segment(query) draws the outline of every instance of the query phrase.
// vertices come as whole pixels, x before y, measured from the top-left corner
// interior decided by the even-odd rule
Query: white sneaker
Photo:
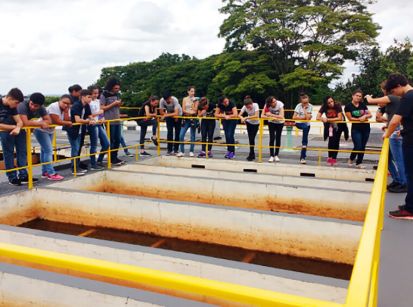
[[[274,158],[275,157],[271,156],[268,161],[269,162],[274,162]]]
[[[302,164],[306,164],[306,160],[305,159],[301,159],[300,162]]]
[[[192,152],[190,152],[189,155],[190,157],[194,157],[194,153]]]
[[[275,156],[275,162],[280,162],[280,160],[278,156]]]
[[[362,164],[356,164],[356,168],[361,169],[366,169],[366,166]]]
[[[180,152],[175,155],[178,157],[183,157],[184,155],[184,153]]]

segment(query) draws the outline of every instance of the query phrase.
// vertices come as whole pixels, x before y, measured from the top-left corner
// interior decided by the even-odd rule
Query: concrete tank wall
[[[118,170],[125,171],[149,173],[168,175],[196,177],[202,177],[204,178],[233,180],[235,176],[237,180],[252,182],[288,185],[296,187],[312,187],[316,186],[325,189],[367,192],[371,192],[372,182],[359,182],[341,180],[325,179],[306,177],[289,176],[251,173],[236,173],[234,177],[234,172],[217,170],[198,169],[194,168],[189,169],[174,167],[166,167],[153,165],[139,164],[129,164],[118,169],[114,169],[114,171]]]
[[[307,165],[278,163],[261,163],[232,160],[188,158],[179,158],[171,156],[162,156],[157,158],[148,159],[140,163],[151,165],[157,165],[171,167],[192,168],[192,165],[205,166],[205,169],[218,170],[223,170],[235,172],[244,172],[245,169],[254,169],[259,173],[276,175],[295,176],[300,176],[303,174],[312,174],[317,178],[335,179],[340,180],[359,181],[374,180],[375,171],[363,169],[365,170],[336,167],[314,166]]]
[[[81,256],[139,266],[194,276],[253,287],[268,290],[341,303],[345,301],[348,283],[329,278],[270,268],[201,256],[137,246],[126,244],[45,232],[25,229],[12,229],[15,227],[0,226],[0,240],[7,243],[11,243],[36,248],[40,248],[51,251],[71,254]]]
[[[56,189],[52,188],[44,188],[37,194],[39,217],[53,221],[83,224],[91,226],[98,226],[150,233],[168,237],[176,237],[181,239],[214,243],[256,250],[324,260],[349,264],[353,263],[362,226],[337,220],[322,219],[293,215],[272,213],[263,211],[236,209],[229,207],[202,205],[170,201],[107,194],[103,196],[99,193]]]
[[[89,176],[82,178],[76,183],[82,189],[120,194],[150,197],[182,201],[188,201],[209,204],[216,204],[251,209],[290,213],[362,221],[365,215],[370,194],[362,192],[336,190],[328,190],[316,185],[316,180],[313,187],[309,187],[253,182],[237,180],[236,174],[233,180],[215,179],[200,177],[166,175],[149,173],[140,173],[116,171],[107,171],[104,183],[100,188],[89,184]],[[70,183],[64,187],[71,187]]]

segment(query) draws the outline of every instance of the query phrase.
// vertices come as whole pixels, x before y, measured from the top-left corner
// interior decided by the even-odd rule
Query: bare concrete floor
[[[404,221],[392,219],[388,217],[388,211],[396,210],[398,205],[404,204],[404,200],[405,194],[399,194],[387,193],[386,198],[386,206],[385,210],[384,226],[382,234],[381,257],[379,280],[379,298],[378,305],[382,307],[388,307],[392,306],[403,307],[409,307],[413,306],[412,300],[410,295],[413,291],[413,221]]]

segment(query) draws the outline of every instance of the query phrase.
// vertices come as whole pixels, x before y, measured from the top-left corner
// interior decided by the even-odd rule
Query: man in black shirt
[[[405,199],[405,205],[399,206],[399,210],[389,212],[390,217],[398,219],[413,219],[413,87],[409,85],[407,80],[402,74],[391,74],[386,82],[386,91],[391,94],[402,97],[400,101],[400,105],[398,109],[390,122],[387,130],[384,136],[386,138],[390,137],[395,130],[401,123],[403,128],[401,132],[403,139],[403,146],[402,144],[405,166],[405,172],[407,180],[407,195]]]
[[[0,97],[0,135],[4,161],[6,170],[15,168],[14,161],[14,148],[16,148],[17,163],[18,167],[27,167],[26,139],[26,134],[24,130],[21,130],[23,124],[16,110],[19,103],[21,103],[24,99],[22,92],[16,88],[12,88],[3,100]],[[21,179],[28,178],[27,169],[21,169],[17,178],[17,171],[9,171],[6,173],[10,184],[18,186],[21,185]]]

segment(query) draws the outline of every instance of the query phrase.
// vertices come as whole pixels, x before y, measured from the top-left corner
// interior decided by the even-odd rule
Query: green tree
[[[375,44],[375,38],[378,34],[379,26],[372,21],[371,14],[366,10],[366,1],[346,0],[333,1],[321,0],[314,1],[306,0],[223,0],[223,6],[221,12],[228,15],[221,26],[219,36],[226,38],[226,50],[260,50],[268,54],[271,59],[271,67],[276,75],[275,80],[282,90],[296,91],[309,89],[327,83],[342,74],[344,60],[356,60],[362,49]]]

